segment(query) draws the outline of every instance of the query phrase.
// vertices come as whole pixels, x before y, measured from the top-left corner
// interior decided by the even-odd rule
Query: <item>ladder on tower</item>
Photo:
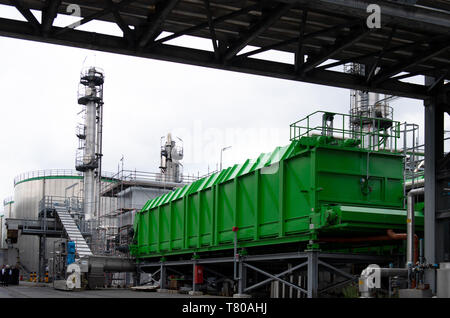
[[[93,254],[81,233],[73,218],[67,211],[56,208],[57,213],[60,220],[67,235],[71,241],[75,242],[76,252],[80,258],[87,256],[93,255]]]

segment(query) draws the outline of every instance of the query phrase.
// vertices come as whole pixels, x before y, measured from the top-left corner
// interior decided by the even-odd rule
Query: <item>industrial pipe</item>
[[[400,234],[393,231],[394,230],[388,229],[386,235],[376,236],[362,237],[342,238],[328,237],[320,238],[319,241],[324,242],[346,243],[367,242],[378,241],[401,240],[407,240],[407,234],[403,233]],[[418,260],[418,245],[419,241],[417,235],[414,235],[414,254],[413,252],[415,262],[419,261]]]
[[[135,272],[136,268],[135,261],[132,259],[118,257],[110,256],[89,256],[89,262],[90,266],[100,266],[104,272]]]
[[[415,234],[415,220],[414,201],[414,197],[417,195],[424,194],[424,188],[417,188],[409,191],[407,197],[407,255],[407,259],[406,263],[414,265],[417,261],[418,252],[417,241],[417,237]]]

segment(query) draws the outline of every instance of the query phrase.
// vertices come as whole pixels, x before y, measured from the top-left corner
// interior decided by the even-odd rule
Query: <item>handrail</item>
[[[160,172],[149,172],[134,170],[122,170],[111,176],[111,179],[116,180],[116,182],[137,182],[135,183],[144,182],[151,182],[172,183],[169,178]],[[211,173],[200,176],[182,174],[180,180],[180,185],[194,182],[205,177],[209,176],[215,172],[209,172]],[[101,189],[101,193],[109,191],[115,185],[111,184],[103,184]]]
[[[380,117],[366,117],[332,112],[320,111],[316,111],[290,125],[290,141],[298,140],[302,137],[316,135],[314,134],[331,136],[344,139],[349,138],[357,139],[361,140],[361,148],[366,148],[372,151],[379,150],[398,151],[397,139],[401,138],[401,123],[388,118]],[[390,110],[386,111],[390,116]],[[370,129],[364,129],[367,125]]]
[[[75,170],[69,169],[49,169],[45,170],[38,170],[26,172],[19,175],[14,178],[14,186],[23,181],[28,179],[44,177],[57,176],[83,176],[83,173]],[[112,178],[113,173],[104,171],[102,171],[102,178]]]

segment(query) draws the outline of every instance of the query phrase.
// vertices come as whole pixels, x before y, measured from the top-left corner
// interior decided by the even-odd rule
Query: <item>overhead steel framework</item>
[[[0,0],[0,4],[15,6],[27,21],[22,21],[0,18],[0,35],[169,61],[299,81],[421,99],[425,99],[435,91],[442,88],[445,79],[450,79],[450,5],[448,0],[387,0],[383,1],[365,0],[266,0],[262,1],[246,0],[135,0],[72,0],[68,1],[52,0]],[[58,27],[53,25],[57,14],[71,14],[68,5],[77,5],[80,9],[80,25],[96,20],[116,23],[123,32],[123,37],[78,30],[72,26]],[[184,35],[188,35],[211,40],[210,51],[174,45],[167,42]],[[292,64],[257,58],[257,53],[275,50],[295,54]],[[379,3],[381,10],[381,28],[367,28],[368,15],[367,8],[370,3]],[[352,62],[367,65],[370,71],[365,76],[344,73],[339,66]],[[432,76],[435,80],[429,85],[408,83],[403,80],[416,75]],[[31,10],[38,10],[41,14],[41,22],[36,16]]]
[[[17,20],[0,17],[0,35],[10,37],[174,62],[291,80],[425,100],[425,259],[432,264],[450,260],[450,247],[448,236],[450,229],[450,200],[444,197],[450,177],[450,155],[445,155],[443,145],[444,115],[450,111],[450,37],[450,1],[445,0],[211,0],[0,0],[0,4],[16,7],[24,19]],[[83,25],[91,21],[103,21],[115,23],[123,32],[122,37],[76,29],[75,25]],[[212,41],[208,50],[177,45],[169,41],[187,35]],[[62,27],[53,25],[58,14],[69,15],[74,5],[81,10],[79,23]],[[379,4],[381,11],[381,28],[368,28],[367,20],[371,14],[367,9],[370,4]],[[279,51],[293,54],[292,63],[280,62],[270,56],[261,54],[270,51]],[[368,72],[362,75],[345,73],[343,66],[348,63],[363,64]],[[435,291],[435,276],[432,272],[426,279]],[[422,83],[408,81],[419,74],[426,77]]]

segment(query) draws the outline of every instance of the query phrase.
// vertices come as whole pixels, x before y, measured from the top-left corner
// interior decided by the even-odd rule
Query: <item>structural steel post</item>
[[[239,261],[239,271],[238,290],[238,294],[240,294],[240,295],[244,294],[244,290],[246,289],[246,281],[247,269],[242,260],[241,258]]]
[[[196,290],[195,278],[196,274],[196,262],[193,262],[192,266],[193,266],[192,282],[192,291],[195,292]]]
[[[443,150],[443,113],[438,107],[438,97],[434,96],[424,101],[425,111],[425,196],[424,200],[425,204],[424,229],[425,233],[425,258],[428,263],[434,264],[439,261],[436,256],[436,199],[437,193],[436,164],[438,159],[442,156]],[[436,293],[436,284],[434,271],[429,271],[425,277],[425,283],[430,284],[431,289]],[[435,78],[431,77],[425,77],[425,83],[428,87],[435,82]]]
[[[166,268],[162,262],[160,270],[160,289],[166,289]]]
[[[308,251],[308,257],[307,278],[307,297],[310,298],[316,298],[318,294],[318,251]]]

